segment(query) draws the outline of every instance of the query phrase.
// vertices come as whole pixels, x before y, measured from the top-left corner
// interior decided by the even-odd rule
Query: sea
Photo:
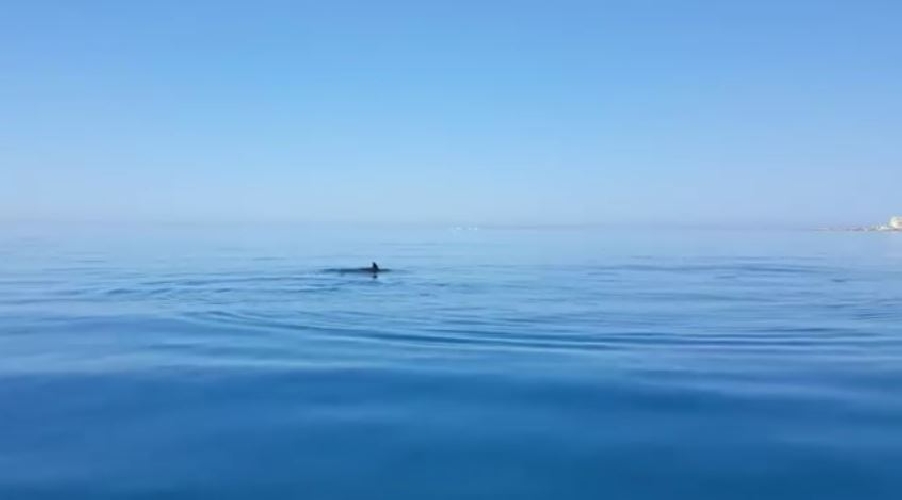
[[[95,225],[53,226],[17,224],[0,229],[0,499],[508,499],[897,500],[902,498],[902,233],[641,229],[509,229],[339,228],[280,225]],[[375,274],[353,270],[374,261],[388,271]]]

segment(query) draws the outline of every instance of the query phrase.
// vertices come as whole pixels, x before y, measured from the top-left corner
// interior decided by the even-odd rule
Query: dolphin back
[[[354,267],[352,268],[329,268],[324,270],[324,272],[333,273],[380,273],[389,272],[391,269],[384,268],[380,268],[377,270],[375,270],[371,267]]]

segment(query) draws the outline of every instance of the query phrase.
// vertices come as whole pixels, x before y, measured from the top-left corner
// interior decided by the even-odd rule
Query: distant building
[[[892,217],[889,223],[889,227],[895,230],[902,230],[902,216],[894,216],[896,217]]]

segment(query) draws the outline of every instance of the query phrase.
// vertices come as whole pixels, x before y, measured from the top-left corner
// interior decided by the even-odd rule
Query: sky
[[[0,18],[0,220],[113,221],[281,221],[327,223],[495,225],[640,225],[785,227],[881,223],[902,210],[902,1],[834,0],[436,1],[108,1],[5,1]]]

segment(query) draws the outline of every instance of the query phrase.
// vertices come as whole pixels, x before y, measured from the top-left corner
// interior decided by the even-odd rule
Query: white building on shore
[[[891,218],[889,223],[889,227],[894,230],[902,230],[902,216],[896,216]]]

